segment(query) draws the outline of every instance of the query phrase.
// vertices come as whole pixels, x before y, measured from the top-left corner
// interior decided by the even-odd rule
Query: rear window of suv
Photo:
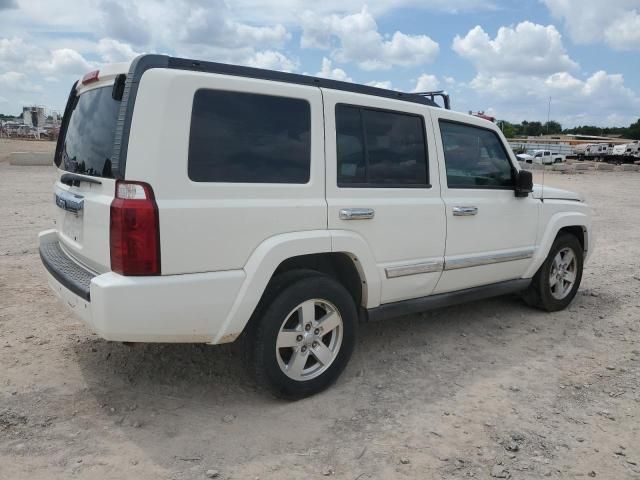
[[[75,98],[73,107],[65,131],[61,132],[64,136],[55,157],[55,164],[60,168],[69,172],[99,177],[113,178],[111,159],[112,155],[117,118],[121,102],[112,98],[112,86],[93,89],[82,94]]]
[[[306,100],[268,95],[205,89],[195,92],[192,112],[189,144],[188,175],[191,180],[198,182],[266,183],[287,183],[302,184],[309,182],[311,145],[310,140],[311,124],[309,104]]]

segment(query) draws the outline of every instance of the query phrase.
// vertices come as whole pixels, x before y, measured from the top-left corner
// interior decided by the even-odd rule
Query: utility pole
[[[549,128],[550,120],[551,100],[551,95],[549,98],[548,108],[547,125],[547,126],[546,130],[548,143],[547,147],[550,151],[551,147],[551,141],[549,137]]]
[[[547,136],[549,133],[549,126],[550,118],[551,102],[552,98],[550,97],[549,96],[548,108],[547,125]]]

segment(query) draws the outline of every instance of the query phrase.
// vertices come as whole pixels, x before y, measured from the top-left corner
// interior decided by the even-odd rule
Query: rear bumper
[[[116,341],[149,342],[211,343],[221,330],[245,278],[244,270],[149,277],[127,277],[111,272],[96,274],[85,269],[64,252],[58,241],[57,231],[50,230],[40,233],[40,252],[50,286],[64,304],[102,338]]]
[[[42,263],[49,274],[66,289],[88,302],[90,301],[90,285],[91,281],[96,275],[82,267],[71,259],[62,249],[58,241],[41,243],[39,250]]]

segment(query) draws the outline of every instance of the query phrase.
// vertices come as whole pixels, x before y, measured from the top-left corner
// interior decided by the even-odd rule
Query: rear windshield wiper
[[[61,175],[60,181],[64,184],[71,186],[79,186],[80,182],[84,182],[96,184],[101,184],[102,182],[96,179],[72,173],[65,173]]]

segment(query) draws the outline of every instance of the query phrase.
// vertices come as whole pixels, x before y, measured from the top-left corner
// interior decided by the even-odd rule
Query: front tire
[[[279,291],[267,292],[268,299],[259,311],[252,337],[252,368],[258,382],[266,387],[279,397],[289,399],[303,398],[322,391],[335,382],[346,366],[354,349],[357,312],[353,296],[339,283],[327,275],[312,273],[302,276],[292,274],[290,282],[275,281]]]
[[[531,306],[550,312],[562,310],[568,306],[575,296],[580,285],[583,269],[584,252],[580,243],[574,235],[563,233],[556,238],[547,258],[534,277],[531,284],[523,296],[526,302]]]

